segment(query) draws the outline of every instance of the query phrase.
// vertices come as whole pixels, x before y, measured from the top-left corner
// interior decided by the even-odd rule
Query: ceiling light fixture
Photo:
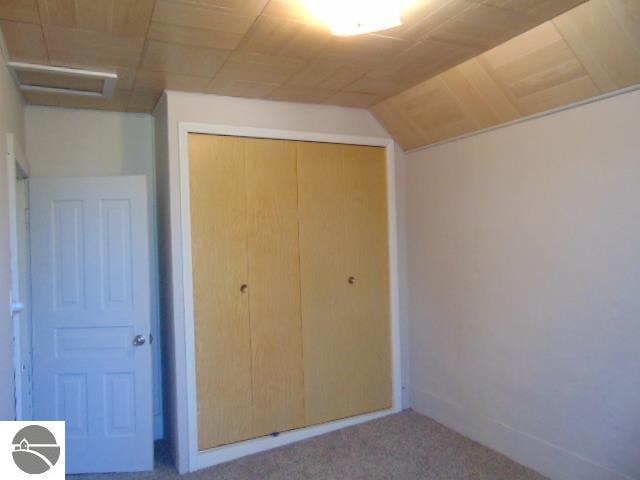
[[[392,28],[402,24],[401,13],[411,2],[411,0],[301,0],[308,11],[317,19],[327,25],[333,34],[337,36],[346,36],[363,34]]]

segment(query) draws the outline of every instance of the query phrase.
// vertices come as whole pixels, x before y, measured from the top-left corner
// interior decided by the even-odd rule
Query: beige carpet
[[[141,474],[87,475],[69,476],[72,480],[144,480],[148,479],[215,480],[295,480],[299,479],[328,480],[360,479],[365,480],[531,480],[545,480],[542,476],[490,450],[415,412],[406,412],[281,448],[180,477],[159,455],[157,468],[154,472]]]

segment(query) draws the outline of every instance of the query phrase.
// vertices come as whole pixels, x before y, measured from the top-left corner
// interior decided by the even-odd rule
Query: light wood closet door
[[[241,291],[241,285],[248,283],[247,252],[247,211],[244,150],[243,139],[192,134],[189,138],[190,170],[190,191],[196,351],[196,373],[197,377],[199,444],[201,450],[250,438],[253,434],[252,413],[251,338],[248,294]]]
[[[306,425],[311,425],[391,407],[390,306],[387,211],[386,194],[386,166],[384,150],[380,148],[308,143],[298,143],[298,158],[301,276]]]
[[[293,142],[200,135],[190,135],[190,161],[191,207],[199,432],[201,450],[246,439],[298,428],[304,425],[303,376],[298,233],[296,148]]]
[[[245,139],[248,211],[248,243],[249,291],[251,327],[253,394],[253,433],[255,437],[302,427],[304,423],[303,379],[298,226],[298,195],[296,165],[296,147],[294,142],[253,139]]]

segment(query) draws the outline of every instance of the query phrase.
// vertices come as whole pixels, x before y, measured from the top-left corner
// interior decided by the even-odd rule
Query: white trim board
[[[10,311],[9,316],[12,320],[13,325],[14,387],[15,413],[16,420],[25,420],[25,415],[25,393],[23,389],[23,375],[28,378],[28,374],[23,370],[22,351],[23,324],[28,320],[24,312],[23,300],[20,285],[19,250],[18,221],[16,183],[18,178],[25,178],[29,175],[26,166],[20,161],[22,155],[13,133],[6,133],[6,151],[7,183],[9,218],[10,281],[9,302]]]
[[[16,159],[14,149],[14,137],[13,133],[6,133],[6,158],[9,223],[10,280],[9,303],[9,316],[12,320],[13,325],[14,365],[14,395],[16,420],[22,420],[22,413],[23,409],[22,400],[23,395],[22,388],[22,377],[20,341],[21,337],[21,318],[19,314],[22,309],[20,302],[20,293],[18,263],[17,211],[16,191],[15,186],[17,176]]]
[[[186,376],[187,427],[188,460],[187,471],[193,471],[218,464],[247,455],[263,451],[368,421],[401,411],[402,407],[400,346],[399,277],[395,175],[394,142],[390,139],[255,128],[185,122],[178,123],[179,146],[179,208],[181,220],[180,231],[182,251],[177,253],[182,255],[182,272],[173,272],[182,276],[186,357],[184,366],[180,359],[176,358],[176,374]],[[198,449],[198,444],[195,348],[191,239],[188,137],[190,133],[305,141],[386,147],[387,161],[387,190],[391,300],[391,335],[393,400],[391,409],[283,433],[276,437],[263,437],[216,448],[201,453]]]

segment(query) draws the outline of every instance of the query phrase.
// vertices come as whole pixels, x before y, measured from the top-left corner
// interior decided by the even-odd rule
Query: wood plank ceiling
[[[506,41],[579,4],[585,0],[418,0],[405,15],[403,26],[377,34],[354,37],[332,37],[328,29],[311,19],[298,0],[0,0],[0,24],[11,60],[65,66],[117,71],[120,77],[114,97],[106,100],[60,95],[28,93],[29,103],[64,106],[150,112],[164,89],[203,92],[234,96],[360,107],[369,107],[420,82]]]
[[[255,98],[369,108],[404,148],[412,149],[574,102],[640,82],[640,0],[507,0],[419,0],[405,13],[403,26],[379,33],[353,37],[332,37],[328,30],[308,16],[298,0],[0,0],[0,25],[11,60],[118,72],[119,78],[115,95],[109,100],[37,93],[25,95],[31,104],[141,112],[150,112],[164,89]]]
[[[373,113],[405,149],[413,149],[588,99],[640,83],[640,0],[592,0],[503,44],[379,103],[372,107]]]

